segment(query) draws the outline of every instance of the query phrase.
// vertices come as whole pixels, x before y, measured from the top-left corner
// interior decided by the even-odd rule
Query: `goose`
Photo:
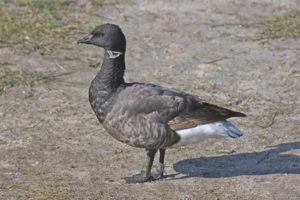
[[[124,81],[125,63],[126,41],[125,36],[118,25],[106,23],[96,27],[91,33],[78,40],[77,43],[88,44],[95,45],[104,49],[105,52],[101,68],[91,83],[89,90],[89,101],[96,116],[107,132],[113,137],[119,141],[134,147],[146,149],[147,158],[147,166],[145,172],[133,176],[126,180],[126,182],[133,183],[140,183],[157,180],[163,178],[164,174],[164,162],[166,149],[199,142],[207,138],[223,136],[228,136],[232,138],[238,138],[244,134],[227,119],[231,117],[245,117],[245,114],[220,107],[204,102],[196,96],[182,92],[166,89],[158,85],[134,82],[128,83]],[[155,155],[159,149],[160,154],[158,167],[155,171],[151,172],[152,167]]]

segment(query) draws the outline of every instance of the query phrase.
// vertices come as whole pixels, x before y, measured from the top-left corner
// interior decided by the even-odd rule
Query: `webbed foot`
[[[142,173],[133,176],[131,177],[126,177],[124,178],[127,184],[128,183],[141,183],[153,181],[157,180],[152,176],[153,175],[147,177],[145,172],[143,171],[140,172]]]
[[[159,165],[157,169],[155,169],[157,170],[153,172],[152,171],[151,176],[156,180],[163,178],[164,170],[164,165],[160,163],[159,164]]]

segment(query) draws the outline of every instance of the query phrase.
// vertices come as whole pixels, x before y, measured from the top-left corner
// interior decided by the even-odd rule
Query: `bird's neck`
[[[100,88],[98,89],[103,89],[111,91],[113,91],[118,88],[121,84],[124,84],[124,77],[123,79],[125,68],[125,52],[121,52],[105,50],[105,52],[103,62],[101,68],[94,81]]]
[[[106,51],[104,57],[102,65],[100,70],[92,82],[89,91],[89,100],[92,107],[101,123],[104,121],[106,115],[112,107],[114,98],[110,98],[119,92],[122,85],[124,85],[124,81],[123,77],[125,69],[125,52],[122,52],[122,55],[115,52],[113,53]]]

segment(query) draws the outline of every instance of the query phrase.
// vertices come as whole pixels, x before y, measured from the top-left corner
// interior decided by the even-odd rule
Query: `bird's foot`
[[[147,177],[145,172],[144,171],[140,171],[142,172],[138,174],[131,177],[126,177],[124,178],[127,184],[128,183],[142,183],[146,182],[155,181],[156,179],[151,175]]]
[[[163,178],[163,175],[165,171],[164,170],[164,165],[160,163],[159,164],[159,165],[157,169],[152,173],[151,174],[151,175],[155,180]]]

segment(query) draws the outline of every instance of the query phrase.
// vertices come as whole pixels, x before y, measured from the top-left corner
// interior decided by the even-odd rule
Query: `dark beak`
[[[85,36],[81,39],[77,41],[77,44],[83,43],[88,44],[90,44],[91,38],[92,40],[93,35],[89,34],[91,35],[87,35]]]

